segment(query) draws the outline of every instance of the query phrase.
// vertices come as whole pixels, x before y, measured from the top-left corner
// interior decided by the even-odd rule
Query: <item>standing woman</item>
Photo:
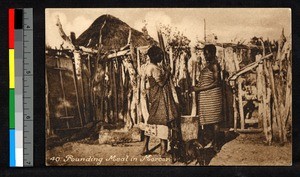
[[[155,136],[161,139],[161,157],[166,157],[167,144],[167,140],[169,137],[169,128],[171,121],[177,118],[178,114],[173,96],[169,82],[170,78],[170,69],[164,67],[161,63],[163,59],[163,52],[160,48],[156,46],[152,46],[147,53],[150,59],[150,63],[145,67],[145,74],[150,86],[149,87],[149,117],[146,123],[145,135],[144,144],[142,151],[142,155],[145,155],[149,153],[148,145],[149,145],[150,136]]]
[[[209,128],[213,128],[213,147],[216,152],[219,152],[220,149],[218,139],[219,128],[220,130],[219,124],[222,120],[222,99],[221,78],[221,74],[220,76],[221,69],[216,57],[216,47],[213,44],[205,45],[203,51],[206,62],[206,66],[202,70],[200,75],[199,82],[193,89],[196,92],[198,92],[198,114],[200,118],[200,125]]]

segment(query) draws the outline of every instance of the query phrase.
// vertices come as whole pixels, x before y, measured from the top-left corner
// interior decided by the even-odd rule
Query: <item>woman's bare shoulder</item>
[[[144,67],[146,75],[151,76],[153,73],[160,72],[159,68],[157,68],[159,67],[151,63],[147,64],[147,66],[145,68]]]

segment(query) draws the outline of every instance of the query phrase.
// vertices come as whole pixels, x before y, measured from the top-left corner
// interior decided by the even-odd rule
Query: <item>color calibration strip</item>
[[[32,20],[33,16],[31,7],[24,9],[9,9],[9,112],[10,144],[10,167],[14,167],[33,166],[33,74],[33,24]]]

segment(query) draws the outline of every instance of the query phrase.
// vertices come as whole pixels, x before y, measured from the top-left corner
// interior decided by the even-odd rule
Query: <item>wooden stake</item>
[[[89,73],[87,77],[88,87],[87,92],[88,97],[87,99],[88,107],[90,114],[89,112],[90,116],[90,120],[93,121],[95,121],[94,108],[94,104],[93,93],[91,77],[91,62],[90,55],[88,55],[87,58],[87,67],[88,73]]]
[[[81,67],[82,69],[82,63],[80,53],[81,52],[75,51],[72,53],[74,54],[75,68],[75,74],[77,82],[77,86],[80,99],[81,103],[81,106],[83,110],[84,123],[88,123],[88,119],[86,113],[86,105],[84,95],[84,88],[82,78],[82,72]]]
[[[111,108],[112,110],[111,103],[111,82],[111,77],[110,66],[110,62],[105,62],[107,63],[102,64],[104,68],[103,67],[104,75],[104,79],[100,82],[102,82],[101,85],[102,86],[100,94],[100,112],[102,120],[106,122],[106,123],[110,123],[111,121]],[[106,82],[105,78],[107,74],[108,79]],[[108,94],[108,95],[105,94],[109,93]]]
[[[286,85],[285,106],[283,117],[283,139],[285,143],[287,140],[287,136],[286,138],[287,132],[286,127],[288,118],[291,116],[292,112],[291,113],[292,99],[292,72],[291,63],[289,58],[287,58],[288,62],[287,72]]]
[[[185,84],[184,89],[186,97],[186,101],[185,101],[187,105],[186,108],[187,106],[187,115],[190,114],[191,114],[192,108],[192,104],[191,106],[192,101],[190,95],[191,97],[189,89],[190,87],[190,80],[191,80],[188,69],[186,57],[187,57],[187,54],[184,52],[185,53],[181,55],[184,55],[183,60],[184,60],[185,74]]]
[[[221,76],[222,92],[222,105],[223,113],[224,123],[224,127],[227,128],[228,126],[228,118],[229,120],[228,112],[230,111],[230,107],[227,104],[228,101],[226,100],[228,99],[227,96],[226,92],[227,92],[226,88],[225,73],[226,64],[225,61],[225,49],[222,43],[223,53],[223,55],[221,59]]]
[[[174,67],[173,54],[173,50],[171,46],[170,45],[169,51],[170,65],[171,71],[171,75],[175,74],[174,73]]]
[[[234,131],[237,132],[237,126],[238,112],[236,100],[236,94],[237,94],[234,88],[233,95],[233,102],[234,116]]]
[[[132,128],[132,127],[135,122],[134,123],[135,117],[134,113],[133,115],[131,110],[132,100],[132,93],[133,93],[132,89],[129,89],[127,97],[128,102],[127,107],[127,114],[125,128],[126,129],[128,130]]]
[[[112,85],[111,83],[113,91],[114,105],[114,116],[113,118],[114,122],[117,122],[118,118],[118,100],[117,85],[116,77],[115,66],[115,61],[116,63],[115,59],[111,64],[112,64]]]
[[[266,135],[267,143],[270,145],[272,141],[272,131],[271,114],[271,103],[270,103],[272,91],[270,88],[270,77],[267,66],[266,62],[268,61],[264,60],[264,68],[263,68],[265,76],[265,88],[267,89],[263,89],[264,93],[263,95],[264,103],[264,114],[266,130]],[[276,108],[276,105],[275,106]]]
[[[119,115],[121,120],[124,120],[124,111],[123,107],[124,109],[123,103],[124,105],[124,92],[123,77],[123,68],[121,63],[118,59],[118,77],[119,75],[118,79],[120,80],[118,80],[120,92],[119,90],[119,101],[118,99],[119,105],[119,110],[120,108],[119,113],[120,111]]]
[[[60,81],[61,88],[62,92],[63,101],[63,105],[65,112],[65,117],[68,117],[68,108],[66,106],[66,100],[65,95],[64,84],[62,74],[61,67],[60,58],[59,58],[55,61],[57,61],[57,67],[59,71]],[[69,122],[70,121],[66,120],[67,128],[70,128],[69,123]]]
[[[238,81],[238,96],[239,108],[240,118],[241,128],[242,130],[245,129],[245,125],[244,110],[243,102],[242,95],[243,97],[242,83]]]
[[[262,89],[266,88],[263,82],[264,78],[263,71],[263,64],[258,64],[257,70],[257,98],[259,103],[258,108],[258,113],[259,125],[261,128],[263,124],[264,125],[262,121],[264,120],[264,116],[263,114],[264,110],[263,97]],[[262,55],[258,56],[257,54],[256,59],[256,61],[260,60],[261,56]]]
[[[123,89],[123,105],[122,103],[123,107],[123,121],[126,125],[127,115],[128,110],[127,108],[127,104],[125,104],[129,102],[129,100],[127,98],[127,94],[129,93],[127,93],[129,89],[128,86],[128,77],[126,73],[124,65],[122,64],[122,60],[120,64],[122,68],[122,84],[124,88]],[[123,58],[122,59],[123,61]]]
[[[266,112],[267,107],[266,102],[266,86],[264,80],[262,80],[262,87],[260,91],[262,92],[263,101],[262,99],[263,106],[262,107],[263,111],[262,109],[263,119],[263,128],[266,140],[267,143],[270,144],[269,140],[268,131],[267,117]]]
[[[192,105],[191,116],[194,116],[192,117],[196,116],[197,112],[197,108],[196,93],[194,92],[192,92]],[[197,65],[196,61],[194,64],[193,62],[192,69],[192,86],[195,86],[196,82],[196,63]]]
[[[237,89],[239,107],[238,105],[239,112],[238,110],[240,116],[238,117],[240,117],[241,129],[244,129],[244,113],[242,99],[242,87],[241,82],[238,81],[238,87]],[[237,71],[240,70],[239,62],[237,58],[237,53],[234,53],[234,61],[235,67]]]
[[[106,88],[104,87],[105,81],[105,73],[106,67],[104,63],[102,62],[100,62],[102,55],[103,44],[102,43],[102,31],[105,25],[106,25],[106,21],[105,20],[100,29],[99,34],[98,50],[90,53],[97,54],[97,55],[94,61],[94,71],[91,75],[91,87],[92,89],[99,84],[103,87],[100,88],[100,95],[97,95],[97,102],[95,105],[95,115],[100,116],[96,118],[97,120],[106,121],[107,118],[109,114],[105,113],[106,110],[104,109],[105,101],[104,96],[108,96],[104,94]],[[93,91],[92,91],[93,93],[95,92]],[[99,113],[99,114],[97,113],[98,111]],[[100,101],[100,106],[99,104]]]
[[[78,86],[76,77],[76,73],[75,69],[76,71],[75,65],[74,63],[76,62],[72,61],[73,65],[72,64],[73,68],[73,80],[75,91],[76,97],[77,109],[80,121],[81,127],[83,127],[83,120],[82,116],[81,105],[79,99],[79,95],[77,86]]]
[[[137,118],[138,97],[139,96],[138,87],[138,80],[136,71],[133,66],[134,65],[130,62],[130,58],[129,57],[122,59],[122,62],[124,66],[128,71],[129,73],[130,81],[132,88],[132,98],[129,94],[128,97],[130,100],[130,109],[127,110],[130,110],[131,119],[134,126],[140,119],[140,117]],[[128,45],[130,46],[131,62],[136,61],[134,52],[134,48],[132,44],[131,30],[130,28],[128,39]],[[125,121],[127,122],[125,127],[131,128],[130,121]]]
[[[272,139],[272,130],[271,115],[271,94],[272,92],[270,88],[268,86],[267,88],[266,92],[267,90],[265,109],[266,113],[267,127],[268,141],[269,145],[271,145]]]
[[[147,102],[146,87],[146,80],[145,75],[142,75],[141,80],[141,94],[140,92],[141,96],[140,97],[141,109],[144,121],[144,123],[147,123],[149,116],[149,112],[147,106]]]
[[[279,133],[279,138],[280,142],[283,142],[283,133],[281,115],[280,109],[280,105],[279,105],[277,97],[275,88],[275,84],[274,80],[273,71],[268,60],[264,62],[265,72],[267,80],[271,87],[272,95],[274,101],[273,101],[275,106],[276,116],[277,121],[278,125]]]
[[[50,116],[49,103],[49,92],[48,83],[47,74],[48,76],[47,71],[47,67],[45,67],[45,96],[46,106],[46,110],[45,114],[46,112],[45,118],[46,116],[46,130],[47,136],[51,136],[52,135],[51,124]]]
[[[266,114],[267,128],[268,143],[271,144],[272,138],[269,137],[272,136],[272,132],[273,132],[271,119],[272,115],[272,109],[270,99],[271,101],[271,94],[269,94],[269,90],[272,93],[273,89],[270,90],[270,84],[271,84],[271,88],[274,88],[272,86],[274,82],[274,79],[273,82],[270,75],[274,76],[273,75],[273,71],[271,75],[268,68],[268,61],[264,61],[264,71],[267,72],[266,76],[266,80],[267,92],[266,91],[267,96],[267,100],[264,101],[267,101],[265,105],[267,105],[267,107],[265,107]],[[266,49],[264,43],[264,41],[260,38],[259,40],[261,43],[263,51],[262,55],[263,55],[264,58],[266,55]],[[275,107],[276,109],[276,105],[275,103]],[[267,66],[266,64],[267,62]],[[269,74],[267,73],[269,72]],[[275,95],[276,97],[276,94]]]

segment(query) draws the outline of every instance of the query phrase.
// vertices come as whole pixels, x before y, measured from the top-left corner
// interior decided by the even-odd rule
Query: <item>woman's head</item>
[[[216,56],[216,49],[215,45],[211,44],[208,44],[207,46],[206,44],[203,50],[206,61],[210,62],[214,60]]]
[[[150,60],[150,62],[156,64],[162,61],[163,59],[163,52],[161,48],[157,46],[153,46],[149,48],[147,54],[149,56]]]

